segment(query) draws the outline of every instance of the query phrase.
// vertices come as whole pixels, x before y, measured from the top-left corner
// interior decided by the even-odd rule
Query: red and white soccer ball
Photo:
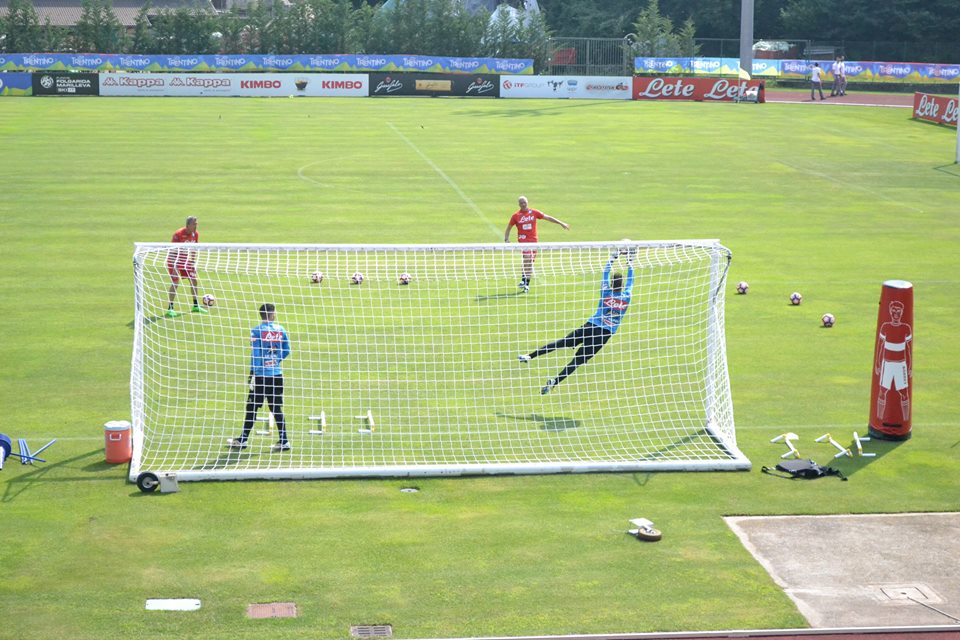
[[[402,272],[398,277],[398,281],[400,285],[409,285],[412,281],[412,277],[410,273]]]
[[[800,305],[802,301],[802,295],[798,292],[793,292],[790,296],[790,301],[792,305]]]
[[[740,281],[737,285],[736,289],[738,294],[743,295],[748,293],[749,287],[748,283],[744,281]]]
[[[834,315],[829,313],[825,313],[821,318],[822,325],[826,328],[830,328],[834,326],[836,320]]]
[[[210,294],[206,294],[202,297],[202,301],[205,306],[210,307],[214,306],[216,303],[216,298]]]
[[[359,285],[363,283],[364,279],[364,275],[359,272],[355,272],[351,277],[351,283],[355,285]]]
[[[324,273],[317,271],[311,274],[311,281],[318,284],[322,282],[324,278]]]

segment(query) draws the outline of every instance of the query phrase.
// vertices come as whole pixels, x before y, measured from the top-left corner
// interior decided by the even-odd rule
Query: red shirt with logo
[[[533,243],[537,242],[537,220],[544,218],[544,214],[540,211],[535,209],[528,209],[525,211],[519,210],[513,214],[510,221],[517,229],[517,241],[523,243]]]
[[[192,257],[190,251],[171,250],[168,255],[167,261],[169,267],[180,269],[184,269],[192,264]],[[198,233],[195,229],[192,233],[185,226],[174,232],[171,242],[176,243],[198,243]]]

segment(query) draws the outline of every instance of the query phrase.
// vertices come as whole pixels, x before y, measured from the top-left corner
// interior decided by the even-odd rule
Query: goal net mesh
[[[180,480],[578,472],[586,471],[746,469],[751,465],[736,446],[724,341],[724,284],[730,253],[715,241],[621,242],[603,243],[540,243],[529,293],[519,290],[523,245],[512,244],[415,246],[189,244],[198,273],[200,294],[216,298],[208,313],[191,312],[191,286],[184,278],[175,297],[179,317],[165,317],[170,283],[167,254],[186,245],[139,243],[134,255],[136,314],[131,386],[134,450],[130,479],[142,472],[175,472]],[[252,328],[260,323],[258,308],[271,302],[290,339],[292,354],[283,362],[284,410],[291,451],[271,451],[279,436],[263,406],[245,450],[228,449],[226,440],[240,436],[249,382]],[[540,389],[574,357],[574,349],[560,349],[526,363],[517,359],[581,326],[598,307],[602,274],[613,250],[630,248],[634,275],[632,300],[617,332],[593,358],[545,395]],[[612,268],[627,275],[628,255],[621,255]],[[407,272],[413,280],[404,286],[397,278]],[[351,282],[357,272],[364,274],[362,285]],[[310,275],[323,273],[319,284]]]

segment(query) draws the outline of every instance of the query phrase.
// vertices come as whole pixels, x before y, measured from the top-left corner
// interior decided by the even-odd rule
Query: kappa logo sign
[[[764,82],[760,80],[738,81],[732,81],[725,79],[668,77],[664,78],[634,77],[634,99],[662,99],[708,101],[734,101],[739,95],[742,90],[753,87],[762,88]]]

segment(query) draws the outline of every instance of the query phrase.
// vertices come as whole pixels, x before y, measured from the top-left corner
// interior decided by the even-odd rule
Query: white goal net
[[[355,246],[137,243],[134,257],[136,312],[131,387],[134,452],[130,480],[143,472],[176,474],[179,480],[540,473],[608,471],[749,469],[750,463],[736,446],[724,337],[724,284],[731,253],[716,241],[538,243],[530,291],[518,288],[526,244]],[[241,438],[250,382],[253,329],[261,323],[260,306],[275,304],[277,322],[288,334],[291,354],[282,362],[284,419],[290,450],[275,450],[279,431],[267,406],[261,407],[243,448],[230,448],[227,440]],[[207,313],[193,311],[191,288],[185,278],[175,296],[176,317],[168,317],[168,255],[186,247],[197,272],[199,294],[215,298]],[[588,334],[587,347],[600,345],[595,335],[609,340],[559,384],[550,385],[576,356],[577,348],[565,344],[540,356],[537,349],[580,329]],[[619,313],[620,327],[611,337],[589,322],[613,308]],[[622,273],[621,292],[600,288],[610,262],[609,282]],[[361,285],[352,283],[355,272],[364,275]],[[526,363],[517,356],[539,354]]]

